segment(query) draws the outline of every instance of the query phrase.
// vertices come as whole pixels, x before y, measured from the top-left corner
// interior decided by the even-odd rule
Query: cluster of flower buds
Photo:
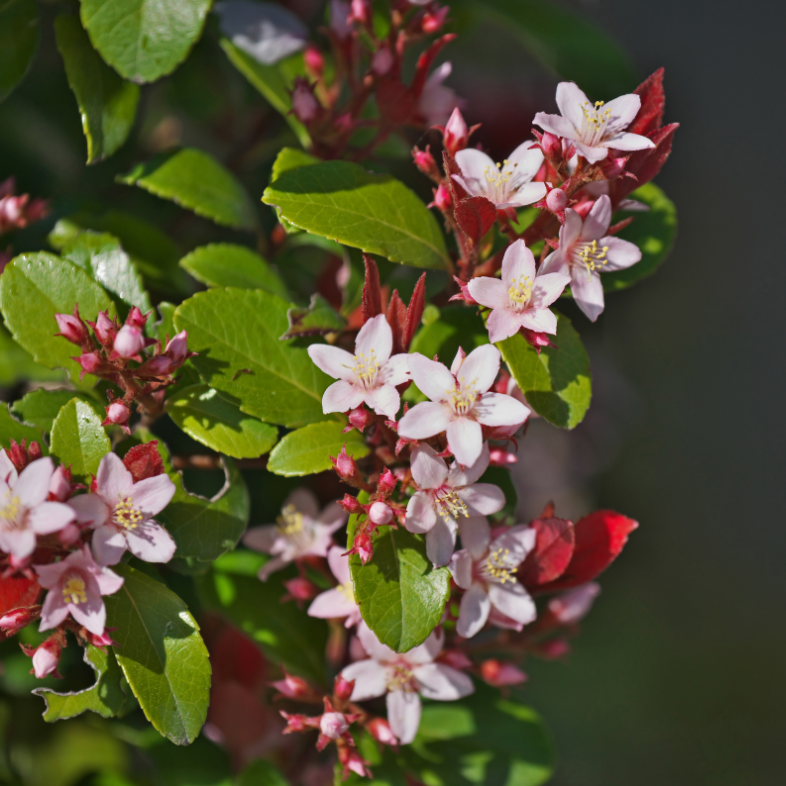
[[[16,185],[14,177],[10,177],[0,184],[0,235],[22,228],[47,216],[51,210],[48,201],[40,198],[31,199],[29,194],[15,195]],[[6,251],[0,250],[0,273],[12,257],[12,251],[9,247]]]

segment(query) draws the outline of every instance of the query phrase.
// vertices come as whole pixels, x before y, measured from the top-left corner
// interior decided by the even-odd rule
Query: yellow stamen
[[[304,526],[304,519],[303,514],[298,511],[293,504],[289,504],[282,509],[282,514],[278,519],[278,526],[283,535],[292,535],[302,531]]]
[[[486,564],[485,572],[490,576],[503,584],[509,581],[513,582],[517,581],[513,575],[514,569],[507,566],[506,559],[510,553],[509,549],[505,549],[499,548],[489,554]]]
[[[355,599],[352,581],[351,580],[343,584],[338,585],[336,589],[350,601],[354,603],[356,602]]]
[[[4,520],[6,529],[16,529],[21,528],[22,523],[19,519],[22,508],[21,501],[18,496],[13,496],[4,501],[3,507],[0,510],[0,520]]]
[[[512,281],[508,291],[509,300],[511,305],[522,307],[528,305],[531,299],[534,280],[526,276],[522,276]]]
[[[436,493],[436,506],[438,512],[446,523],[460,516],[469,517],[468,508],[465,502],[459,498],[457,494],[453,489],[447,488],[443,488]]]
[[[579,260],[587,269],[590,273],[608,264],[607,254],[609,246],[598,247],[598,240],[594,240],[590,243],[585,243],[579,252]]]
[[[387,681],[387,687],[388,691],[400,691],[415,692],[414,680],[412,672],[406,664],[398,663],[393,666],[392,671],[388,676]]]
[[[355,365],[352,370],[356,378],[365,389],[373,388],[376,382],[376,378],[379,371],[379,364],[375,356],[375,351],[372,349],[368,358],[365,357],[364,353],[360,353],[354,357]]]
[[[86,603],[87,599],[86,588],[85,582],[80,578],[73,576],[68,579],[63,586],[62,590],[64,602],[74,604]]]
[[[127,497],[119,502],[115,507],[113,517],[114,522],[125,529],[132,530],[136,528],[145,518],[141,511],[134,507],[132,497]]]

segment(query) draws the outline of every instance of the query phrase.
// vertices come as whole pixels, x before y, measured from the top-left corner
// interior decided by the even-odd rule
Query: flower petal
[[[399,656],[393,650],[380,642],[376,635],[370,629],[367,624],[363,623],[358,630],[358,637],[364,649],[371,658],[378,661],[389,661],[396,660]]]
[[[415,533],[420,534],[430,531],[433,527],[437,519],[437,515],[431,495],[424,491],[417,491],[409,500],[407,507],[405,522],[405,528],[409,531]]]
[[[603,144],[607,147],[625,152],[629,152],[646,149],[655,148],[654,143],[646,137],[632,133],[621,133],[604,140]]]
[[[8,486],[12,487],[18,478],[18,474],[5,449],[0,449],[0,480]]]
[[[59,531],[75,519],[75,511],[67,505],[57,502],[43,502],[28,512],[28,524],[38,535],[44,535]]]
[[[611,113],[606,125],[604,136],[617,133],[628,127],[638,113],[641,106],[641,100],[638,94],[627,94],[609,101],[604,105],[603,110]]]
[[[366,394],[363,388],[348,381],[340,380],[331,385],[325,390],[322,400],[323,413],[328,414],[336,412],[344,412],[356,408],[364,401]]]
[[[623,239],[609,236],[601,239],[598,243],[604,247],[608,247],[607,256],[607,263],[603,268],[603,272],[619,270],[627,268],[640,261],[642,256],[642,252],[637,245]]]
[[[334,545],[328,552],[327,558],[329,566],[333,575],[340,584],[345,584],[351,580],[351,575],[349,565],[349,556],[344,554],[345,549]]]
[[[23,559],[31,555],[36,549],[37,540],[35,532],[31,529],[19,529],[11,530],[0,533],[0,550],[12,555],[19,559]]]
[[[462,468],[457,461],[453,462],[450,467],[447,478],[448,485],[454,488],[459,488],[471,485],[477,481],[485,472],[490,462],[490,450],[487,442],[483,444],[479,458],[474,464]]]
[[[492,484],[482,483],[477,483],[458,491],[458,496],[465,501],[474,515],[491,515],[500,511],[505,503],[505,498],[504,494],[500,488]]]
[[[413,692],[397,690],[388,693],[386,701],[388,720],[391,730],[402,745],[411,743],[415,738],[420,725],[421,713],[421,701],[419,695]]]
[[[68,604],[68,608],[74,620],[91,632],[99,636],[104,633],[106,620],[106,607],[97,588],[95,594],[88,589],[86,602],[77,604]]]
[[[410,379],[409,360],[409,355],[405,353],[401,353],[391,357],[380,370],[378,378],[387,384],[395,386],[400,385]]]
[[[536,618],[536,606],[524,587],[519,583],[515,581],[502,584],[493,583],[488,586],[489,597],[493,606],[508,617],[522,624],[528,624]]]
[[[547,193],[547,188],[545,183],[539,182],[526,183],[517,188],[513,196],[505,203],[501,203],[497,205],[498,208],[511,207],[520,207],[528,205],[538,201],[545,197]]]
[[[557,331],[557,320],[556,315],[547,308],[541,309],[532,309],[522,312],[520,320],[522,327],[533,331],[546,333],[554,335]]]
[[[308,518],[316,519],[320,515],[319,503],[314,493],[308,488],[302,486],[293,490],[286,498],[281,509],[291,506]]]
[[[318,368],[335,379],[346,380],[355,380],[354,368],[356,364],[353,355],[342,349],[328,344],[311,344],[308,348],[308,355]]]
[[[595,240],[599,240],[607,231],[611,221],[612,214],[611,199],[606,195],[602,195],[597,199],[589,213],[584,220],[581,233],[579,239],[584,242]]]
[[[559,298],[566,286],[570,285],[570,277],[567,271],[563,272],[555,272],[543,274],[536,277],[532,291],[532,302],[539,308],[544,308],[550,305]]]
[[[277,541],[282,537],[279,528],[275,525],[264,525],[251,528],[243,535],[243,542],[245,546],[253,550],[269,554],[274,553],[273,548]]]
[[[330,535],[346,523],[348,514],[343,509],[337,502],[331,502],[326,505],[316,518],[316,522],[326,527]]]
[[[523,240],[518,240],[509,246],[504,255],[502,265],[502,280],[507,288],[511,283],[516,282],[524,276],[534,280],[536,273],[536,268],[534,256],[531,251],[527,248]]]
[[[455,520],[451,518],[446,520],[439,516],[434,525],[426,535],[426,547],[427,555],[435,567],[442,567],[448,565],[451,559],[455,546],[457,527]]]
[[[584,111],[590,104],[589,100],[585,93],[573,82],[562,82],[557,85],[556,98],[557,105],[562,116],[568,120],[577,130],[583,128],[586,123]]]
[[[349,681],[355,681],[353,692],[351,696],[351,701],[363,701],[381,696],[386,693],[386,668],[371,658],[355,662],[344,668],[341,673],[343,677]]]
[[[458,522],[462,545],[469,553],[473,560],[478,560],[484,555],[489,546],[490,538],[490,527],[486,518],[482,516],[471,516],[467,518],[462,517]]]
[[[544,155],[541,149],[537,144],[534,139],[529,139],[518,146],[508,157],[508,162],[506,169],[510,170],[515,168],[514,175],[517,182],[525,183],[532,180],[541,168],[544,160]]]
[[[539,111],[534,117],[533,124],[538,126],[543,130],[556,136],[574,141],[578,138],[578,132],[570,121],[558,115],[544,113]]]
[[[526,524],[512,526],[493,541],[490,547],[491,552],[501,549],[505,555],[505,564],[512,567],[520,564],[534,547],[536,540],[536,531]]]
[[[363,326],[357,335],[355,348],[357,357],[363,357],[368,361],[372,356],[377,364],[381,366],[387,362],[391,355],[393,340],[392,331],[383,313],[368,320]]]
[[[132,475],[123,463],[119,456],[110,452],[101,459],[96,477],[97,492],[112,507],[121,497],[125,497],[130,491],[134,484]]]
[[[389,384],[385,384],[375,389],[367,392],[365,396],[365,402],[370,407],[378,414],[386,416],[389,419],[394,420],[400,407],[400,397],[398,392],[394,386]]]
[[[417,440],[429,438],[446,430],[450,421],[450,412],[448,406],[441,403],[428,401],[417,404],[404,414],[398,424],[398,433],[401,438]]]
[[[48,497],[51,478],[54,471],[54,465],[51,458],[45,457],[32,462],[22,470],[13,486],[14,496],[18,497],[23,507],[30,509],[44,502]]]
[[[290,560],[277,556],[265,563],[259,571],[258,573],[259,581],[266,582],[270,575],[286,566],[290,561]]]
[[[573,297],[580,309],[593,323],[604,310],[604,298],[603,287],[598,273],[588,273],[585,268],[575,269],[571,287]]]
[[[485,393],[474,407],[478,421],[483,425],[491,427],[500,426],[511,426],[523,424],[531,412],[528,408],[511,396],[497,393]]]
[[[608,156],[608,148],[602,145],[596,146],[587,145],[577,140],[573,140],[578,154],[582,156],[590,163],[596,163],[607,158]]]
[[[129,550],[137,557],[145,562],[158,563],[165,563],[170,561],[175,554],[176,544],[167,530],[155,522],[151,520],[139,525],[135,528],[127,530],[126,537]]]
[[[476,392],[484,393],[491,388],[499,372],[500,364],[500,351],[490,343],[476,348],[468,355],[462,364],[460,369],[459,384],[463,387],[473,387]]]
[[[445,701],[457,700],[473,693],[475,689],[471,677],[449,666],[439,663],[431,663],[420,666],[413,670],[413,674],[419,683],[421,695],[429,699]]]
[[[318,618],[327,619],[342,618],[348,616],[357,609],[357,605],[353,601],[349,599],[345,593],[337,588],[326,591],[317,596],[310,605],[307,613],[310,616]]]
[[[430,399],[435,402],[445,401],[450,393],[455,389],[455,379],[446,366],[439,362],[431,360],[419,353],[409,354],[409,366],[412,378],[418,388]]]
[[[412,452],[411,463],[412,475],[419,489],[437,489],[444,483],[448,476],[448,470],[444,460],[438,456],[435,450],[427,444],[417,446]]]
[[[454,581],[460,588],[467,590],[472,586],[472,573],[473,561],[472,556],[468,550],[465,548],[454,553],[448,566],[449,570]]]
[[[124,578],[120,576],[110,569],[106,567],[102,567],[101,569],[94,573],[95,579],[102,595],[111,595],[118,591],[124,584]]]
[[[69,610],[64,600],[62,591],[60,587],[56,587],[47,594],[42,607],[39,627],[39,631],[43,631],[53,629],[62,623],[68,616]]]
[[[480,304],[493,309],[505,309],[509,306],[508,288],[502,280],[496,278],[483,276],[485,277],[472,278],[468,284],[469,291],[472,297]]]
[[[460,168],[464,179],[470,186],[474,185],[473,181],[478,184],[486,184],[486,175],[490,171],[496,174],[497,170],[495,162],[486,154],[474,148],[467,148],[456,153],[455,158],[456,162]]]
[[[482,429],[478,422],[467,417],[459,417],[449,423],[446,430],[448,445],[458,462],[466,466],[475,464],[480,455],[483,446]]]
[[[511,310],[507,309],[495,308],[491,313],[487,321],[487,328],[489,332],[489,339],[492,343],[496,343],[512,336],[519,332],[521,325],[521,315]]]
[[[105,566],[114,565],[119,563],[128,546],[126,541],[125,534],[117,529],[114,525],[105,525],[97,528],[94,532],[91,545],[97,564]]]
[[[441,628],[437,628],[431,633],[423,643],[408,651],[404,656],[411,665],[429,663],[435,660],[442,650],[444,645],[444,634]]]
[[[148,518],[154,516],[165,508],[172,499],[176,491],[176,486],[167,474],[161,474],[139,481],[133,485],[130,495],[135,506]]]
[[[84,494],[70,499],[67,504],[75,513],[76,521],[89,524],[94,528],[102,525],[106,522],[110,515],[110,509],[100,495],[96,494]]]
[[[461,599],[456,631],[464,638],[470,638],[476,635],[486,625],[491,608],[491,603],[488,595],[482,584],[474,583],[464,594]]]

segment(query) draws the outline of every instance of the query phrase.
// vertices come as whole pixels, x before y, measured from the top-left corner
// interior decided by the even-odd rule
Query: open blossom
[[[600,101],[593,104],[574,82],[562,82],[557,86],[556,100],[561,116],[538,112],[533,123],[546,131],[574,143],[578,153],[592,164],[607,158],[610,149],[630,152],[654,147],[653,142],[643,136],[625,131],[636,116],[641,106],[641,98],[635,94],[623,95],[607,103]]]
[[[489,392],[498,374],[500,365],[500,353],[492,344],[476,348],[466,357],[460,348],[450,370],[443,364],[416,353],[409,355],[409,367],[415,384],[432,401],[419,403],[404,415],[398,425],[398,435],[404,439],[417,440],[429,438],[446,431],[449,449],[460,463],[466,466],[474,465],[480,456],[483,443],[482,426],[497,427],[522,425],[530,412],[524,405],[507,395]]]
[[[595,321],[604,309],[604,296],[600,273],[626,269],[641,260],[641,251],[635,244],[616,237],[606,236],[612,217],[612,209],[610,197],[603,195],[596,201],[586,218],[582,220],[580,214],[569,208],[565,210],[565,222],[559,232],[559,249],[548,256],[541,267],[541,273],[552,274],[556,273],[569,274],[572,294],[578,306],[590,320]]]
[[[324,344],[313,344],[307,349],[312,360],[322,371],[339,380],[327,388],[322,399],[323,413],[344,412],[354,409],[364,402],[376,412],[389,418],[395,418],[400,405],[400,397],[396,387],[409,380],[409,371],[406,353],[391,357],[393,342],[392,331],[384,315],[379,315],[366,322],[357,335],[354,356],[341,348]]]
[[[392,731],[402,744],[413,742],[420,724],[421,708],[420,696],[439,701],[451,701],[460,699],[474,692],[474,686],[469,676],[449,666],[434,662],[443,647],[443,635],[435,630],[424,643],[403,654],[397,653],[380,642],[375,635],[364,623],[358,629],[358,636],[369,658],[349,665],[341,672],[345,679],[355,681],[351,701],[361,701],[374,698],[387,694],[388,721]]]
[[[89,524],[94,530],[92,546],[97,562],[103,565],[113,565],[119,562],[127,549],[141,560],[158,563],[168,562],[174,555],[176,547],[171,535],[152,518],[168,505],[176,491],[175,485],[165,473],[135,483],[131,473],[116,454],[110,453],[101,459],[97,473],[95,493],[73,497],[68,503],[75,511],[79,522]]]
[[[122,586],[125,580],[110,569],[97,564],[88,547],[84,546],[81,550],[72,553],[62,561],[46,565],[34,565],[39,584],[49,590],[43,605],[39,630],[43,631],[57,627],[70,615],[78,623],[98,637],[104,633],[106,618],[106,609],[101,596],[115,594]]]
[[[265,582],[269,575],[295,560],[309,556],[327,557],[332,541],[332,534],[346,522],[346,514],[337,503],[332,502],[319,512],[317,499],[308,489],[300,488],[293,491],[285,501],[277,524],[259,526],[249,529],[242,542],[249,548],[275,556],[259,572],[260,579]]]
[[[0,551],[22,560],[34,552],[39,535],[46,535],[62,530],[75,519],[74,513],[66,504],[48,501],[50,485],[55,469],[53,462],[49,457],[34,460],[18,473],[5,450],[0,450]]]
[[[570,276],[565,273],[537,271],[533,254],[526,246],[523,240],[518,240],[506,249],[502,265],[501,278],[481,277],[472,279],[468,285],[470,293],[478,303],[492,309],[487,325],[491,342],[495,343],[515,335],[521,328],[553,334],[557,332],[557,318],[548,307],[558,299],[564,289],[570,282]]]
[[[477,462],[463,470],[456,461],[449,468],[429,445],[421,445],[413,450],[411,465],[412,475],[418,489],[409,501],[404,526],[411,532],[426,533],[427,555],[436,566],[448,565],[454,549],[457,529],[461,527],[462,539],[479,516],[491,515],[500,511],[506,502],[502,490],[492,484],[476,482],[488,468],[490,458],[488,444],[485,443]]]
[[[498,209],[515,208],[534,203],[546,196],[547,188],[544,182],[532,182],[542,165],[544,158],[542,151],[530,140],[518,146],[509,157],[501,163],[496,163],[486,154],[476,149],[469,148],[456,152],[455,159],[461,170],[461,175],[453,175],[454,179],[472,196],[484,197],[493,202]]]
[[[489,525],[484,521],[467,531],[467,536],[462,530],[462,543],[465,548],[455,553],[450,564],[450,570],[456,584],[465,590],[461,600],[457,629],[458,634],[468,639],[477,634],[486,623],[493,608],[521,625],[532,622],[536,615],[535,604],[525,589],[515,578],[518,567],[535,545],[536,531],[527,525],[518,525],[510,528],[492,542]]]
[[[336,587],[322,593],[315,598],[308,610],[309,616],[326,619],[346,617],[345,627],[349,628],[359,623],[361,618],[359,608],[355,600],[353,584],[351,580],[348,555],[343,555],[344,549],[333,545],[329,550],[327,556],[328,563],[333,574],[340,584]]]

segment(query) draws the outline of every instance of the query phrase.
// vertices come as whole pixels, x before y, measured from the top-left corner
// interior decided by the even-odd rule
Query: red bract
[[[43,590],[35,580],[22,577],[0,577],[0,615],[15,609],[32,606],[36,604]]]
[[[482,239],[495,223],[497,219],[497,212],[493,203],[484,197],[476,196],[461,200],[456,206],[455,211],[456,221],[461,229],[470,239],[475,247],[479,245]]]
[[[663,118],[665,103],[665,94],[663,86],[663,80],[665,72],[665,68],[661,68],[656,71],[633,91],[641,98],[641,105],[639,111],[627,130],[632,133],[648,136],[651,132],[661,127]]]
[[[364,323],[370,319],[378,315],[383,313],[382,300],[382,295],[378,269],[376,263],[373,258],[368,255],[364,254],[363,257],[365,265],[365,282],[362,294],[362,311]]]
[[[557,518],[535,519],[530,525],[537,533],[536,545],[532,552],[527,556],[518,573],[519,580],[529,589],[538,588],[560,577],[568,567],[574,552],[575,542],[574,526],[570,521]]]
[[[156,440],[132,447],[123,459],[123,463],[132,475],[135,483],[150,477],[163,474],[165,471],[162,458],[157,448],[158,442]]]

